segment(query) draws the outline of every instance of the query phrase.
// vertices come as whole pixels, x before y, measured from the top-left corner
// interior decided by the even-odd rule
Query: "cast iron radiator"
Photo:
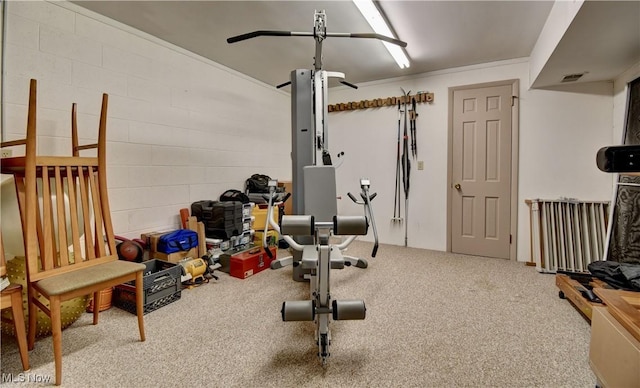
[[[604,254],[609,212],[609,202],[603,201],[588,202],[569,199],[549,200],[535,199],[525,201],[530,205],[531,225],[531,255],[539,272],[554,273],[559,270],[578,272],[588,272],[588,264],[594,261],[602,260]]]

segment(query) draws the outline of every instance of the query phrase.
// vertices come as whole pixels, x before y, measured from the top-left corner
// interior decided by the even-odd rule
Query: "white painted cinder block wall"
[[[424,161],[424,170],[418,171],[414,162],[412,170],[409,212],[409,246],[446,251],[447,218],[448,88],[457,86],[512,79],[520,79],[520,121],[518,203],[517,260],[528,261],[530,257],[529,212],[524,199],[569,197],[584,200],[611,200],[611,177],[599,171],[595,164],[596,150],[611,143],[613,120],[613,83],[607,82],[579,85],[567,91],[529,90],[529,63],[527,59],[521,59],[428,73],[415,77],[391,79],[360,85],[358,90],[342,87],[330,90],[330,103],[355,101],[401,95],[401,89],[435,93],[434,104],[419,104],[417,108],[419,116],[417,124],[418,159]],[[382,243],[404,245],[404,228],[392,226],[395,177],[397,133],[397,108],[385,108],[329,113],[330,143],[332,154],[345,151],[343,164],[338,168],[338,192],[346,198],[340,201],[340,208],[344,213],[357,214],[360,210],[345,197],[347,191],[357,191],[359,176],[370,177],[373,191],[379,192],[373,206]]]
[[[101,93],[110,93],[108,157],[109,189],[116,232],[132,238],[144,231],[174,227],[178,224],[177,210],[196,200],[214,198],[227,188],[240,187],[247,176],[258,171],[282,179],[290,179],[290,96],[228,69],[69,3],[36,1],[8,3],[3,134],[8,140],[24,135],[29,77],[39,79],[38,117],[40,153],[67,154],[70,148],[70,104],[79,103],[80,135],[85,142],[95,141]],[[626,95],[625,85],[635,73],[633,68],[614,84],[600,83],[583,86],[571,92],[528,90],[530,69],[527,58],[429,73],[414,77],[393,79],[360,85],[360,89],[335,88],[330,91],[330,103],[399,95],[400,89],[435,92],[435,103],[419,105],[418,138],[419,159],[424,161],[425,169],[419,172],[414,164],[410,206],[409,246],[446,251],[448,87],[509,79],[520,79],[520,117],[518,221],[518,260],[529,260],[529,214],[523,199],[573,197],[588,200],[610,200],[612,178],[594,168],[595,152],[600,146],[619,142]],[[337,172],[339,195],[358,191],[358,178],[368,176],[379,195],[374,204],[381,242],[403,245],[403,230],[391,228],[397,133],[396,109],[382,108],[329,114],[330,151],[347,153]],[[361,209],[343,199],[338,206],[343,214],[359,214]]]
[[[109,93],[107,158],[109,192],[115,232],[133,238],[145,231],[168,229],[179,225],[178,210],[198,200],[218,198],[224,190],[232,188],[243,189],[244,180],[254,173],[262,173],[285,180],[290,180],[290,100],[288,94],[186,51],[67,2],[15,1],[7,3],[6,48],[3,134],[7,140],[25,137],[29,78],[38,80],[38,141],[40,154],[61,155],[71,154],[70,115],[72,102],[78,102],[81,143],[95,142],[102,93]],[[10,228],[10,215],[4,214],[3,229]],[[19,224],[14,224],[15,232],[19,233]]]

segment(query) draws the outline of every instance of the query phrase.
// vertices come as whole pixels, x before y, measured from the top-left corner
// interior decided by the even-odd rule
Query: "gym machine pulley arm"
[[[295,32],[287,31],[265,30],[259,30],[228,38],[227,41],[229,44],[261,36],[315,36],[314,33],[308,32]],[[373,33],[325,33],[324,37],[335,37],[358,38],[362,38],[377,39],[381,40],[404,47],[406,47],[408,43],[384,35]]]
[[[372,209],[371,203],[373,199],[377,196],[377,193],[369,194],[370,183],[368,179],[361,179],[360,183],[361,185],[361,191],[360,195],[363,201],[358,201],[352,193],[348,192],[347,194],[353,202],[360,205],[364,205],[365,215],[368,222],[370,222],[373,230],[374,240],[374,246],[371,255],[373,257],[375,257],[378,249],[378,236]]]
[[[327,33],[326,28],[326,15],[324,11],[316,11],[314,15],[314,25],[313,32],[301,32],[270,30],[258,30],[228,38],[227,41],[230,44],[262,36],[292,36],[313,37],[315,40],[315,49],[313,78],[314,98],[315,120],[315,144],[316,154],[314,158],[314,163],[328,164],[322,159],[328,155],[325,143],[327,104],[326,88],[329,77],[340,78],[340,82],[348,86],[356,88],[353,84],[344,81],[344,74],[336,72],[327,72],[323,70],[322,55],[322,44],[325,38],[332,37],[377,39],[403,47],[407,46],[406,42],[376,33]],[[286,82],[277,86],[278,89],[285,86],[291,82]]]
[[[316,53],[314,66],[316,70],[322,70],[322,41],[328,37],[355,38],[376,39],[380,40],[403,47],[407,46],[406,42],[380,34],[374,33],[327,33],[323,18],[321,23],[316,14],[316,23],[314,28],[314,32],[297,32],[287,31],[265,30],[259,30],[243,34],[228,38],[227,41],[230,44],[262,36],[289,36],[314,37],[316,40]]]

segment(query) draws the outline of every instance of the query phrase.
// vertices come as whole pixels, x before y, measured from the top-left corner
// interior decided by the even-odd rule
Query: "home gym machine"
[[[323,41],[328,37],[377,39],[403,47],[407,46],[406,42],[375,33],[327,33],[326,28],[326,15],[324,11],[316,11],[314,15],[314,25],[313,32],[303,32],[260,30],[232,37],[227,39],[227,43],[234,43],[262,36],[288,36],[313,37],[315,41],[314,69],[296,69],[291,72],[289,81],[277,86],[277,89],[291,84],[292,140],[292,190],[295,194],[292,199],[292,206],[293,214],[299,215],[306,214],[312,214],[313,207],[305,203],[306,193],[305,189],[304,168],[310,166],[331,166],[331,157],[328,151],[327,92],[329,78],[339,78],[340,82],[355,89],[358,87],[344,80],[345,74],[338,72],[330,72],[323,70],[322,47]],[[304,271],[300,266],[294,266],[293,279],[297,281],[305,281],[308,271]],[[295,236],[294,239],[300,244],[311,244],[313,239],[309,236]],[[294,261],[298,262],[302,256],[298,252],[294,252]],[[332,193],[326,191],[322,194],[327,198],[333,199]],[[366,261],[359,264],[366,267]],[[335,191],[335,181],[332,185]]]
[[[351,194],[347,194],[353,201],[364,206],[365,216],[337,216],[335,168],[328,150],[327,100],[328,78],[338,78],[343,85],[358,88],[345,81],[344,73],[324,71],[322,60],[322,42],[329,37],[366,38],[377,39],[405,47],[405,42],[375,33],[327,33],[325,11],[316,11],[314,15],[314,32],[301,32],[261,30],[228,38],[228,44],[261,36],[307,36],[315,38],[314,70],[298,69],[291,72],[290,81],[280,84],[278,88],[291,84],[292,118],[292,157],[293,215],[284,215],[280,226],[272,220],[273,206],[286,200],[276,195],[276,181],[270,182],[270,193],[265,198],[269,203],[264,236],[265,241],[269,223],[281,235],[293,250],[293,256],[277,259],[271,265],[272,270],[293,265],[293,280],[310,282],[310,300],[283,302],[282,319],[286,321],[316,321],[316,339],[319,349],[318,355],[324,366],[327,361],[331,339],[329,328],[330,316],[335,320],[364,319],[366,310],[362,300],[331,300],[329,279],[330,269],[341,269],[348,265],[366,269],[368,265],[366,260],[342,255],[342,251],[359,235],[366,235],[371,223],[375,241],[371,256],[375,257],[379,245],[371,205],[374,194],[369,194],[370,183],[366,178],[360,181],[362,203]],[[330,240],[332,235],[341,236],[350,235],[342,243],[333,245]]]
[[[289,244],[294,251],[301,253],[301,260],[293,264],[307,271],[310,284],[310,300],[283,302],[281,312],[283,321],[316,321],[315,339],[318,346],[318,355],[324,367],[330,354],[331,334],[329,326],[331,320],[363,320],[367,314],[364,300],[332,300],[330,292],[330,271],[354,265],[366,269],[366,263],[362,266],[363,260],[341,254],[343,250],[359,235],[367,235],[370,220],[372,226],[375,240],[372,257],[375,257],[378,245],[377,234],[371,206],[371,201],[375,194],[369,195],[369,181],[363,178],[360,183],[362,202],[357,201],[353,194],[347,193],[354,202],[364,205],[365,216],[342,216],[334,215],[332,221],[316,221],[315,215],[284,215],[279,226],[272,218],[273,207],[277,205],[276,181],[270,183],[269,203],[267,221]],[[289,256],[272,262],[272,268],[282,268],[283,262],[291,264],[293,256]],[[299,244],[291,236],[310,236],[313,240],[313,244]],[[319,170],[308,170],[319,176],[332,177],[323,165]],[[330,240],[332,235],[339,236],[350,236],[340,244],[332,244]],[[266,227],[264,237],[267,231]]]

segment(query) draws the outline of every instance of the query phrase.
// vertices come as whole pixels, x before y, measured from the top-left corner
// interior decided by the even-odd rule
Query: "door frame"
[[[511,241],[509,255],[509,260],[517,260],[517,236],[518,214],[518,166],[519,156],[518,152],[519,136],[519,79],[509,79],[507,80],[457,86],[448,88],[448,146],[447,153],[448,157],[447,170],[447,252],[452,252],[452,239],[451,235],[452,213],[452,200],[451,198],[453,190],[452,176],[453,170],[453,112],[454,92],[461,90],[475,89],[499,86],[511,86],[512,90],[512,125],[511,148],[511,187],[510,210],[510,229]]]

